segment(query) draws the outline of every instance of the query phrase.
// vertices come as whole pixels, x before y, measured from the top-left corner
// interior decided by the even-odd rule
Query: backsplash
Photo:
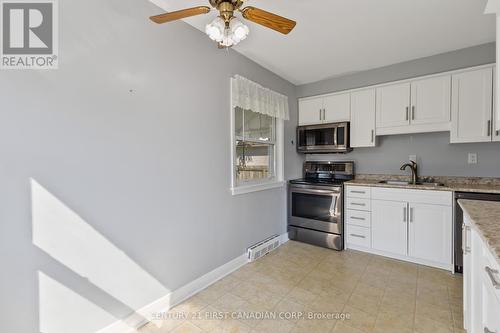
[[[306,156],[306,160],[324,160],[343,161],[350,160],[355,161],[356,169],[356,174],[383,174],[408,175],[408,171],[400,171],[400,166],[408,160],[410,155],[417,155],[420,176],[434,176],[485,177],[500,178],[500,143],[450,144],[450,132],[445,132],[420,134],[387,136],[377,137],[377,146],[372,148],[356,148],[348,154],[315,154]],[[477,153],[478,164],[468,164],[468,153]]]

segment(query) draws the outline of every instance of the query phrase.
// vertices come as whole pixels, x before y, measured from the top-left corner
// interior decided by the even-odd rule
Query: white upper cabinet
[[[457,74],[452,76],[452,115],[451,138],[451,143],[484,142],[488,142],[492,141],[492,110],[493,100],[492,96],[493,88],[493,68],[486,68]]]
[[[496,142],[500,142],[500,110],[498,107],[498,103],[497,99],[493,96],[493,116],[494,120],[493,124],[494,124],[492,132],[492,140]],[[493,94],[495,94],[496,90],[497,81],[496,78],[496,69],[494,69],[493,72],[493,86],[494,86],[493,90]]]
[[[299,99],[299,125],[316,124],[321,123],[323,116],[323,98],[312,98],[308,99]]]
[[[376,89],[368,89],[352,92],[351,95],[351,110],[350,139],[351,147],[375,147],[375,125],[376,119],[375,120],[376,111],[375,113],[376,103]]]
[[[401,83],[403,84],[398,84],[381,87],[376,89],[376,97],[377,101],[376,106],[376,127],[382,132],[386,128],[406,126],[410,124],[409,120],[410,94],[410,83]]]
[[[438,76],[377,88],[377,110],[376,108],[377,119],[376,126],[378,135],[382,135],[447,131],[450,127],[450,110],[451,78],[450,74],[443,76]]]
[[[307,98],[299,100],[299,125],[306,125],[339,122],[350,121],[350,93],[343,93],[339,94],[335,94],[324,96]]]
[[[325,95],[299,99],[299,125],[309,125],[351,121],[351,132],[350,141],[352,147],[376,147],[376,136],[450,131],[450,143],[463,143],[500,141],[500,109],[494,105],[494,92],[497,88],[494,84],[494,65],[485,65],[460,70],[358,89]]]
[[[407,202],[372,200],[371,208],[372,210],[372,248],[381,251],[402,256],[406,256],[407,252]]]
[[[333,122],[341,122],[350,120],[350,93],[344,93],[342,94],[338,94],[326,96],[323,103],[324,113],[324,117],[323,121],[328,123]]]
[[[452,259],[452,243],[451,239],[452,231],[452,210],[449,206],[444,206],[416,203],[409,203],[409,251],[408,255],[413,258],[425,260],[444,265],[451,265]]]
[[[434,125],[443,123],[446,125],[445,129],[449,129],[451,114],[450,100],[451,98],[451,75],[440,76],[411,82],[411,103],[410,118],[412,125]]]

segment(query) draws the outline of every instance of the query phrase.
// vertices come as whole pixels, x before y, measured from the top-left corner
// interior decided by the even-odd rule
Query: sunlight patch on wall
[[[114,245],[88,224],[78,215],[36,181],[31,178],[33,243],[48,254],[96,286],[134,310],[138,309],[169,293],[165,287],[133,261],[121,250]]]
[[[95,327],[96,323],[109,323],[116,320],[112,315],[96,305],[50,277],[39,271],[38,272],[39,300],[39,311],[40,333],[85,333],[94,332],[100,327]]]

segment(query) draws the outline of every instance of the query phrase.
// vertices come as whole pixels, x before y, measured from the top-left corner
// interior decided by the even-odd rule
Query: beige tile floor
[[[140,333],[193,332],[303,332],[366,333],[417,332],[421,333],[462,332],[462,278],[445,271],[398,261],[354,251],[337,252],[293,241],[289,241],[267,256],[255,262],[248,264],[166,313],[163,320],[154,320],[139,330]],[[310,315],[337,315],[337,318],[306,318]],[[279,318],[283,316],[303,314],[301,318]],[[261,317],[265,314],[276,315],[276,319]],[[243,313],[254,317],[242,318]],[[338,318],[339,314],[344,314],[345,318]]]

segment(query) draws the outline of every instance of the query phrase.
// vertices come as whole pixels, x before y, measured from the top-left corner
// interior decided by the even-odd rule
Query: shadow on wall
[[[88,224],[77,214],[35,180],[31,179],[31,192],[33,244],[97,289],[113,302],[127,310],[131,327],[145,320],[144,315],[134,311],[171,292],[108,240]],[[120,319],[109,306],[98,304],[43,272],[38,271],[39,305],[39,331],[45,333],[80,333],[96,332],[103,328],[101,323],[112,323]]]

